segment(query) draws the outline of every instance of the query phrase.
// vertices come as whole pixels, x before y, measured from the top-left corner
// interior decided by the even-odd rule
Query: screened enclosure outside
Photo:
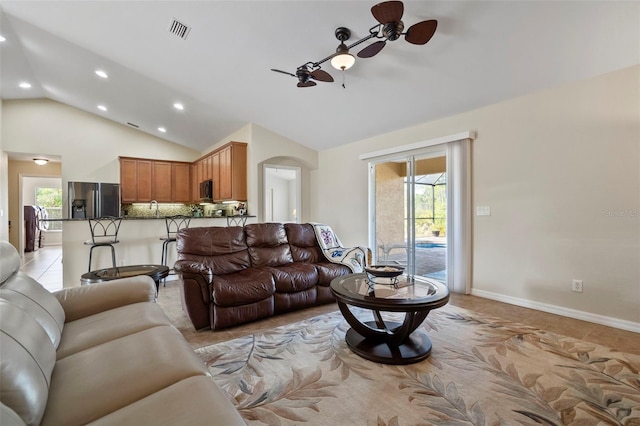
[[[416,176],[414,183],[415,187],[415,225],[416,239],[441,236],[442,237],[446,236],[446,208],[447,204],[446,173],[438,173],[434,174]],[[405,178],[405,193],[407,182]]]

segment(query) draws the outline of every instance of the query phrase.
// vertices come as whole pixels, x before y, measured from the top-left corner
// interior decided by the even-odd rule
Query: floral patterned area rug
[[[344,341],[348,325],[338,312],[277,328],[271,331],[208,346],[196,351],[206,363],[215,380],[228,394],[247,423],[251,425],[490,425],[537,424],[552,425],[640,425],[640,356],[620,352],[601,346],[495,318],[487,317],[453,306],[448,305],[431,313],[421,327],[431,338],[434,346],[430,357],[420,363],[404,366],[384,365],[365,360],[351,352]],[[358,309],[358,315],[368,319],[370,312]]]

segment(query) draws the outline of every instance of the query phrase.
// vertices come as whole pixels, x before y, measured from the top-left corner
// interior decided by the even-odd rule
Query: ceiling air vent
[[[174,18],[172,18],[170,22],[169,28],[168,28],[171,33],[185,40],[190,32],[191,28]]]

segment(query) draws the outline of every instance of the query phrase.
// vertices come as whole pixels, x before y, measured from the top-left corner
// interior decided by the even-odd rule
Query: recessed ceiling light
[[[21,82],[19,85],[19,87],[24,89],[28,89],[32,87],[30,83],[26,82]]]
[[[99,105],[96,107],[102,111],[107,111],[107,107],[103,105]]]
[[[108,76],[106,72],[102,70],[97,70],[96,69],[95,74],[102,78],[108,78]]]
[[[4,36],[0,35],[0,42],[2,42],[6,40],[6,38]]]
[[[184,110],[184,105],[180,103],[174,103],[173,105],[175,109],[182,110]]]
[[[163,133],[166,133],[166,128],[162,127],[158,127],[158,129],[157,130]]]

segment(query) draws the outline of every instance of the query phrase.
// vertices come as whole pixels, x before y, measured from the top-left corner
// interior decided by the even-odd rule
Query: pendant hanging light
[[[350,30],[344,27],[340,27],[336,29],[335,34],[336,38],[341,42],[336,50],[336,54],[331,59],[331,65],[336,69],[344,71],[350,68],[354,65],[355,61],[355,57],[349,53],[349,50],[343,41],[350,39]]]
[[[338,47],[336,51],[337,55],[331,59],[331,65],[335,68],[342,71],[346,70],[350,68],[354,65],[355,61],[355,57],[349,53],[347,46],[342,42]]]

